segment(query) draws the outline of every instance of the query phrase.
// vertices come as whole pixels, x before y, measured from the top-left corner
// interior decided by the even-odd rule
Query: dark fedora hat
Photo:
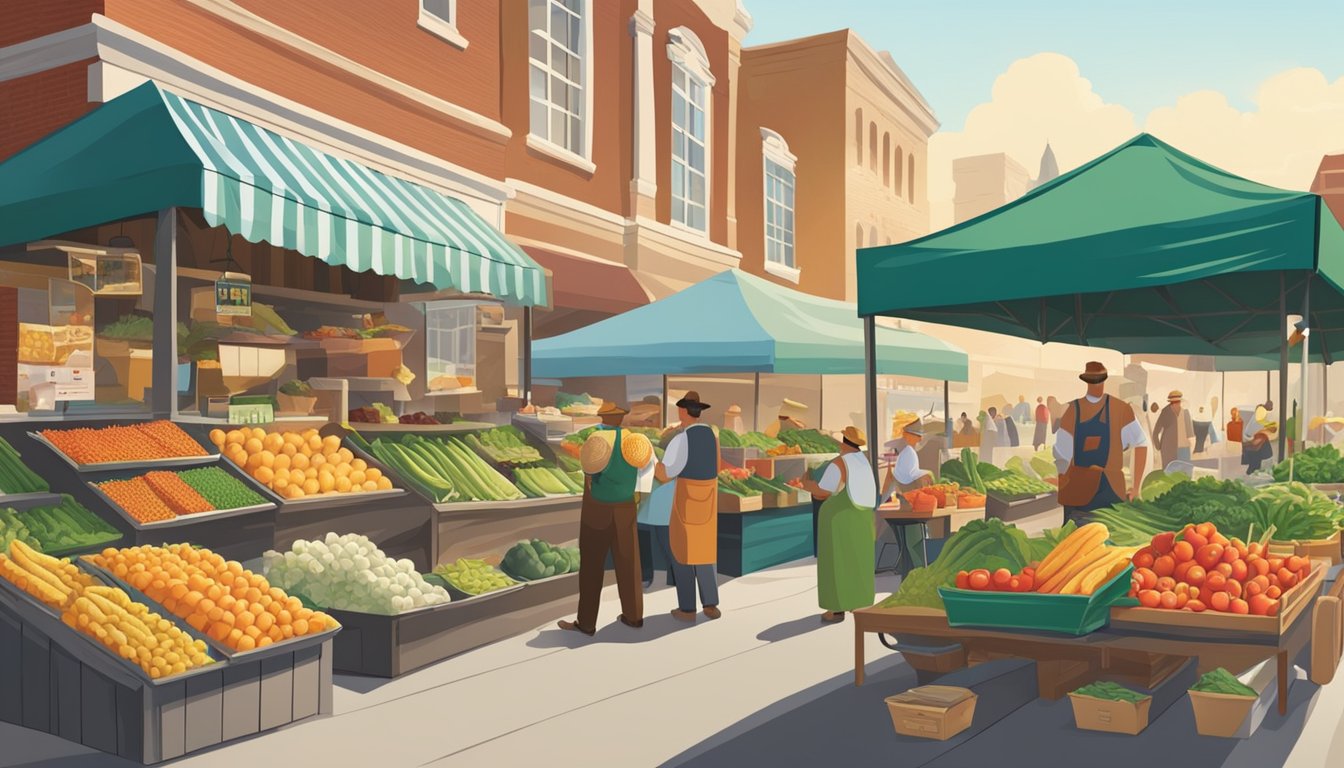
[[[698,392],[694,391],[688,391],[681,399],[676,402],[677,408],[684,408],[689,411],[696,412],[707,410],[711,407],[709,404],[701,402]]]
[[[1100,362],[1088,362],[1085,367],[1085,371],[1078,377],[1083,381],[1090,384],[1100,383],[1106,381],[1108,377],[1108,373],[1104,365]]]

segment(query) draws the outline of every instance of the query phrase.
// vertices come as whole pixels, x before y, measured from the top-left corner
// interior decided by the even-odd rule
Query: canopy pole
[[[178,240],[176,207],[169,207],[158,211],[154,248],[155,260],[155,277],[153,307],[153,334],[155,351],[151,368],[151,410],[156,418],[174,419],[178,415],[177,285],[177,258]]]
[[[945,378],[943,387],[944,401],[945,427],[946,446],[950,453],[953,443],[953,422],[950,413],[950,393],[949,382]]]
[[[869,463],[876,478],[878,470],[877,403],[876,358],[876,333],[875,316],[864,317],[866,412]]]
[[[670,412],[668,400],[668,377],[665,373],[662,377],[662,405],[664,412],[664,426],[670,424]]]
[[[532,394],[532,353],[533,331],[533,312],[530,306],[523,306],[522,331],[522,393],[524,405],[530,405]]]
[[[1299,411],[1300,415],[1295,423],[1299,441],[1299,450],[1305,450],[1308,444],[1309,364],[1309,339],[1311,330],[1309,321],[1310,315],[1310,300],[1311,282],[1315,272],[1308,272],[1304,294],[1302,318],[1303,327],[1302,352],[1302,360],[1300,369],[1301,383],[1301,405]]]
[[[824,419],[824,375],[818,374],[818,409],[817,428],[825,432]]]
[[[1280,271],[1280,320],[1281,318],[1279,381],[1279,402],[1278,406],[1280,413],[1278,420],[1279,427],[1278,434],[1278,461],[1286,460],[1286,421],[1289,416],[1287,400],[1288,394],[1287,376],[1288,372],[1288,326],[1286,300],[1285,275]]]
[[[761,390],[760,379],[760,372],[755,372],[754,378],[753,411],[752,410],[753,422],[752,427],[754,431],[761,431],[759,423],[760,413],[760,394]]]

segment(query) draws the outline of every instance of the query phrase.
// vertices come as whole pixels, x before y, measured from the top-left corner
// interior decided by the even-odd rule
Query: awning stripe
[[[264,241],[357,271],[370,271],[469,293],[488,293],[525,306],[545,304],[544,270],[460,200],[316,149],[238,118],[160,91],[181,134],[203,165],[203,207],[206,220],[213,226],[223,226],[253,242]]]

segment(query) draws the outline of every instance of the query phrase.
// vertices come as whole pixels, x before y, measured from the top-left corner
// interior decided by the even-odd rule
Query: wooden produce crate
[[[722,513],[736,513],[758,511],[764,508],[764,499],[761,495],[743,497],[721,492],[718,495],[718,511]]]
[[[46,625],[22,604],[0,604],[0,719],[148,765],[169,760],[332,711],[332,642],[251,661],[222,663],[184,679],[151,684],[118,664],[113,658],[55,620]]]
[[[1328,538],[1315,540],[1297,540],[1281,542],[1275,541],[1270,542],[1270,550],[1278,555],[1294,555],[1327,561],[1332,565],[1336,565],[1343,561],[1341,554],[1341,533],[1337,531]]]
[[[785,482],[801,477],[807,472],[807,460],[798,454],[773,457],[774,471],[773,477]]]
[[[791,507],[797,504],[796,498],[793,493],[777,492],[767,492],[762,494],[762,508],[767,509],[774,509]]]
[[[725,462],[737,467],[745,467],[748,460],[761,458],[759,449],[752,447],[722,447],[721,445],[720,450],[721,459]]]
[[[1277,638],[1286,633],[1320,593],[1327,568],[1324,562],[1317,561],[1307,579],[1283,595],[1277,616],[1239,615],[1208,610],[1198,613],[1187,611],[1134,607],[1115,607],[1111,608],[1110,625],[1113,630],[1126,630],[1158,632],[1171,635],[1186,635],[1197,638]]]
[[[766,479],[772,479],[775,474],[775,459],[771,457],[766,458],[750,459],[745,460],[745,468],[751,470],[759,477]]]

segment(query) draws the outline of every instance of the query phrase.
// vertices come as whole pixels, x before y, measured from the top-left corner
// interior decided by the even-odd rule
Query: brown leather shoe
[[[836,623],[843,622],[845,618],[845,612],[831,612],[829,611],[821,615],[821,621],[828,623]]]
[[[708,606],[708,605],[703,608],[704,615],[711,619],[719,619],[723,614],[717,606]]]
[[[617,617],[620,622],[628,627],[637,629],[642,628],[644,623],[642,619],[637,621],[633,621],[629,619],[622,614]]]
[[[595,635],[595,630],[590,630],[580,627],[577,623],[563,620],[557,622],[557,626],[562,630],[579,632],[590,637]]]
[[[675,609],[671,611],[671,615],[676,619],[683,622],[692,623],[695,621],[696,615],[694,612],[683,611],[679,609]]]

